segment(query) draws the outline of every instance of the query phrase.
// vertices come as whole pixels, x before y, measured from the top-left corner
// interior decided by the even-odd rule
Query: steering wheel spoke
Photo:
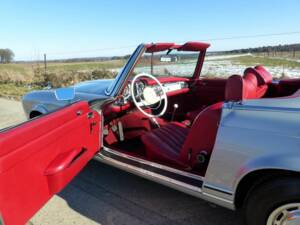
[[[136,107],[145,115],[151,118],[158,117],[162,116],[166,111],[167,107],[167,96],[165,91],[162,85],[159,80],[152,75],[144,73],[143,73],[136,75],[133,79],[131,85],[131,93],[132,99]],[[143,89],[143,93],[139,93],[138,94],[137,89],[138,91],[136,82],[140,80],[143,77],[153,80],[157,83],[158,87],[150,87],[150,86]],[[157,110],[161,107],[161,111],[158,114],[154,115],[149,113],[144,110],[144,107]],[[158,105],[158,107],[152,108],[150,107],[154,105]],[[163,104],[163,107],[160,106]]]
[[[143,102],[145,101],[139,101],[141,102],[137,102],[137,106],[141,107],[145,107],[147,105]]]

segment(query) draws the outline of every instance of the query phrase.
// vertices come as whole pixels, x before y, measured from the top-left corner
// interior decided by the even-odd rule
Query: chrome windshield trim
[[[145,46],[144,44],[140,44],[133,53],[130,57],[126,64],[123,68],[119,75],[116,77],[112,84],[112,86],[105,90],[105,94],[113,97],[117,96],[119,92],[122,88],[130,73],[142,54],[143,54],[145,50]],[[107,90],[110,89],[112,90]]]

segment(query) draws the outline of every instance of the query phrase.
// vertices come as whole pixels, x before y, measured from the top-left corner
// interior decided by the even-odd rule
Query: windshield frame
[[[127,78],[136,64],[140,57],[145,51],[146,47],[145,48],[145,44],[140,44],[133,53],[130,57],[125,65],[121,70],[109,87],[105,90],[105,94],[113,97],[117,96],[119,91],[121,90],[123,86],[126,82]]]

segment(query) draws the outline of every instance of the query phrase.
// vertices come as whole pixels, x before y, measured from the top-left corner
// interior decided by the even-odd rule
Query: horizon
[[[283,3],[279,0],[267,1],[262,2],[258,0],[243,2],[230,1],[222,2],[215,1],[203,2],[192,0],[187,4],[183,1],[174,2],[170,0],[162,2],[155,0],[148,2],[141,2],[134,0],[124,2],[115,0],[107,2],[92,0],[88,2],[73,2],[66,0],[58,2],[42,2],[33,0],[29,3],[21,1],[6,1],[2,3],[2,10],[0,23],[1,27],[5,27],[6,32],[0,35],[0,48],[10,48],[15,54],[15,61],[39,61],[43,59],[43,54],[46,53],[49,60],[55,60],[75,58],[87,58],[117,56],[130,54],[139,43],[164,42],[171,42],[182,43],[188,41],[201,41],[211,43],[210,51],[224,51],[237,49],[300,43],[300,31],[295,30],[300,17],[298,10],[300,6],[300,2],[295,0],[288,0]],[[229,9],[225,11],[225,5],[230,5]]]
[[[55,59],[46,59],[48,63],[49,62],[62,62],[66,61],[70,62],[74,62],[78,61],[79,62],[81,60],[89,62],[96,61],[103,59],[103,61],[108,60],[110,60],[115,57],[121,57],[119,58],[125,57],[131,55],[132,51],[131,53],[122,55],[100,56],[102,55],[97,56],[93,56],[89,57],[90,56],[80,57],[76,57]],[[253,47],[249,48],[233,49],[229,50],[213,51],[209,51],[209,47],[206,55],[209,55],[209,53],[225,53],[233,51],[246,50],[254,49],[264,47],[274,47],[285,46],[280,44],[279,45],[261,46]],[[41,60],[15,60],[12,62],[17,63],[25,63],[40,62],[44,62],[44,59],[39,59]],[[292,43],[290,44],[284,44],[287,45],[300,45],[300,43]],[[240,53],[231,53],[234,54],[242,54]],[[251,53],[249,52],[247,53],[243,53],[246,54]]]

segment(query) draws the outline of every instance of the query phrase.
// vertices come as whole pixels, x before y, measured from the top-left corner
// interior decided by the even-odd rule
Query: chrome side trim
[[[132,156],[116,151],[107,147],[104,147],[103,150],[110,153],[117,155],[124,158],[127,158],[134,161],[160,169],[179,174],[183,176],[184,176],[203,181],[203,177],[199,176],[200,175],[193,174],[183,171],[176,169],[160,164],[153,162],[152,162],[145,160]]]
[[[202,183],[203,183],[203,177],[193,174],[182,171],[159,164],[155,163],[122,153],[121,153],[109,148],[105,147],[95,156],[95,160],[96,160],[115,167],[128,172],[142,177],[169,187],[180,191],[198,198],[204,199],[215,204],[225,207],[229,209],[234,210],[235,209],[233,201],[222,196],[222,192],[213,191],[216,194],[205,191],[207,188],[202,189],[202,184],[201,186],[197,186],[186,183],[176,179],[174,179],[159,173],[160,170],[163,170],[193,179],[195,179]],[[139,167],[113,158],[109,155],[105,155],[105,152],[115,154],[121,157],[135,161],[143,165],[148,165],[148,167]],[[150,166],[158,169],[153,171],[147,170]]]
[[[233,195],[233,192],[220,188],[212,185],[206,184],[204,184],[204,187],[211,190],[223,193],[224,194],[231,196]]]
[[[219,205],[221,204],[216,202],[222,202],[222,206],[223,206],[230,209],[234,210],[236,208],[232,205],[234,205],[233,202],[233,201],[222,198],[215,195],[214,195],[207,193],[203,193],[204,196],[209,197],[207,198],[203,197],[209,201],[214,202],[210,199],[214,199],[217,201],[213,203],[215,203]],[[223,204],[226,203],[227,205],[227,206]]]
[[[202,192],[200,187],[196,187],[192,185],[187,184],[165,176],[159,174],[154,172],[124,163],[106,156],[100,153],[94,157],[97,160],[116,167],[126,171],[134,174],[151,180],[165,185],[170,187],[187,193],[192,195],[197,196]]]

